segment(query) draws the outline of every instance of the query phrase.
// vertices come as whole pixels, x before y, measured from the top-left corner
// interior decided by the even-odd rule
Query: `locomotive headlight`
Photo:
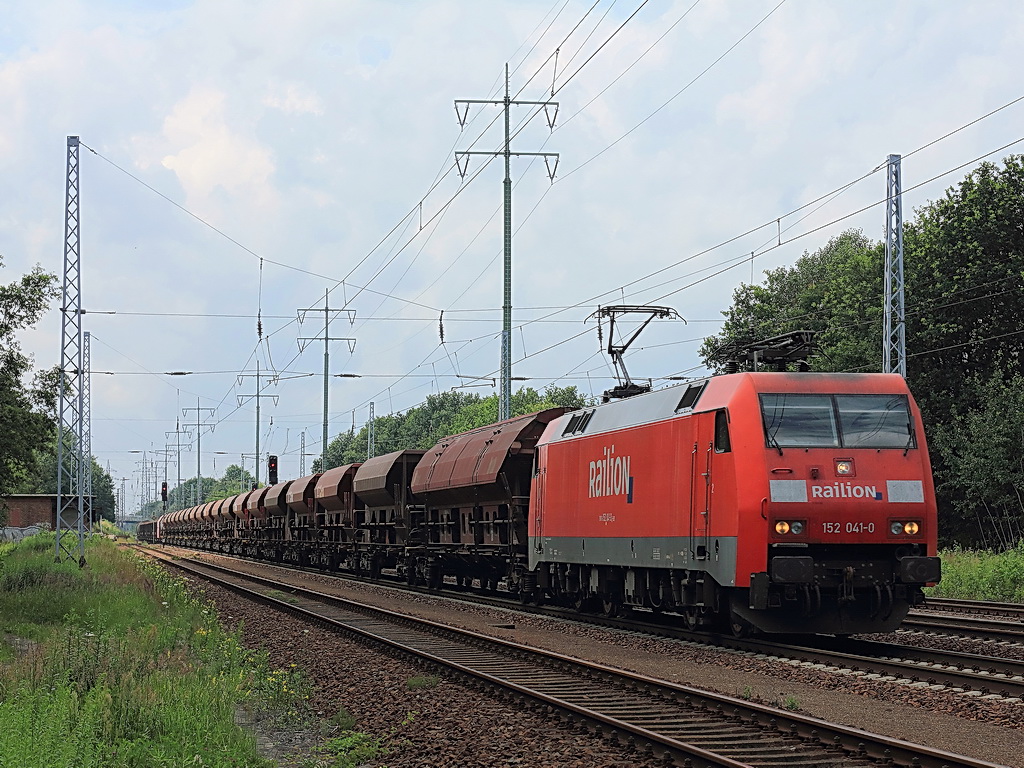
[[[778,521],[775,525],[775,529],[776,533],[782,535],[787,534],[790,530],[790,524],[785,521]]]
[[[795,535],[799,535],[803,533],[804,529],[804,521],[794,521],[790,526],[790,532]]]
[[[854,475],[854,466],[852,460],[838,460],[835,464],[835,471],[837,475],[842,476]]]
[[[898,535],[903,533],[904,527],[904,523],[897,521],[893,521],[890,526],[890,530],[893,535]]]
[[[915,521],[906,522],[903,526],[903,530],[906,534],[910,535],[914,535],[918,533],[920,528],[919,524]]]

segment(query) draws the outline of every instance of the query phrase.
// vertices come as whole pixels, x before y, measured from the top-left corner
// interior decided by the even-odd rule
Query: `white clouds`
[[[818,6],[816,13],[801,16],[795,7],[781,8],[773,25],[769,23],[754,33],[759,38],[756,43],[758,63],[756,81],[747,89],[727,95],[718,104],[717,117],[720,122],[735,120],[744,124],[749,132],[757,137],[756,145],[760,150],[775,149],[789,137],[794,119],[803,112],[830,83],[835,75],[846,71],[856,59],[860,42],[856,33],[846,30],[834,10],[828,6]]]
[[[322,100],[316,92],[307,85],[300,83],[290,83],[271,86],[262,103],[267,106],[281,111],[287,114],[303,114],[322,115],[324,111]]]
[[[260,208],[270,205],[276,197],[271,182],[274,171],[273,152],[244,130],[230,124],[225,92],[210,86],[195,86],[185,97],[175,104],[163,123],[161,135],[157,145],[167,147],[160,163],[176,174],[186,194],[186,207],[202,216],[210,208],[213,197],[222,192],[233,197],[243,198],[252,206]]]

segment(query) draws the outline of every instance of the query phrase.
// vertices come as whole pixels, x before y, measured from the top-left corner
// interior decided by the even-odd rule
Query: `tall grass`
[[[234,724],[239,708],[271,710],[283,716],[303,717],[306,692],[300,677],[292,672],[270,670],[265,654],[249,652],[220,628],[210,609],[191,596],[183,584],[152,564],[121,552],[108,540],[92,539],[87,552],[88,568],[53,563],[53,537],[42,535],[0,553],[0,628],[5,638],[18,637],[20,652],[4,641],[0,671],[0,768],[139,768],[151,766],[272,766],[257,754],[254,735]]]
[[[942,564],[942,581],[928,593],[938,597],[1024,603],[1024,542],[1020,542],[1015,548],[998,553],[955,548],[941,552]]]

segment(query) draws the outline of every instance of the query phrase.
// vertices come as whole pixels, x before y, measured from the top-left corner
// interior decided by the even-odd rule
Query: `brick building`
[[[7,513],[7,519],[6,526],[13,528],[26,528],[32,526],[38,526],[52,530],[56,527],[56,513],[58,496],[54,494],[16,494],[5,497],[0,497],[0,508],[6,505]],[[65,512],[65,523],[70,526],[74,526],[77,522],[77,512],[74,519],[69,519],[69,514]]]

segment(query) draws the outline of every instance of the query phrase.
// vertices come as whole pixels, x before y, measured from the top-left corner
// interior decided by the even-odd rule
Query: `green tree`
[[[444,437],[496,422],[498,410],[497,395],[482,397],[476,394],[455,391],[429,395],[423,405],[412,407],[405,412],[375,418],[375,456],[403,449],[430,449]],[[559,406],[574,409],[593,405],[593,400],[574,387],[560,387],[549,385],[541,394],[531,388],[521,388],[512,395],[512,415],[521,415]],[[366,460],[368,445],[368,430],[365,426],[357,432],[348,431],[339,435],[327,446],[326,463],[328,469]],[[321,471],[319,459],[314,462],[314,472]]]
[[[871,338],[880,339],[882,322],[882,269],[885,248],[880,244],[873,244],[858,230],[849,230],[830,240],[823,248],[811,253],[805,252],[792,267],[783,266],[766,272],[763,285],[741,284],[734,292],[732,306],[722,314],[727,318],[719,334],[706,338],[699,352],[709,368],[721,372],[726,361],[719,351],[730,345],[756,342],[795,330],[816,330],[821,353],[815,363],[815,370],[836,371],[876,368],[881,355],[881,342],[870,344]]]
[[[32,370],[32,360],[22,352],[16,333],[36,324],[48,307],[50,301],[58,295],[55,276],[37,267],[19,281],[6,285],[0,284],[0,437],[0,496],[12,492],[22,482],[34,463],[34,450],[54,435],[55,391],[51,388],[56,380],[52,372],[48,377],[37,374],[30,385],[27,380]],[[4,263],[0,256],[0,269]]]
[[[244,470],[239,465],[231,464],[227,468],[222,476],[217,479],[203,478],[204,501],[212,501],[230,497],[244,491],[250,490],[254,481],[254,477],[248,470]],[[192,481],[194,489],[194,477]]]
[[[943,460],[942,471],[937,473],[939,491],[959,514],[947,517],[945,524],[956,531],[957,538],[970,540],[977,535],[985,547],[1005,550],[1014,547],[1024,536],[1024,459],[1020,450],[1024,442],[1024,377],[1017,375],[1006,377],[997,371],[978,385],[980,404],[962,413],[954,411],[947,421],[936,426],[931,435],[931,444]]]

